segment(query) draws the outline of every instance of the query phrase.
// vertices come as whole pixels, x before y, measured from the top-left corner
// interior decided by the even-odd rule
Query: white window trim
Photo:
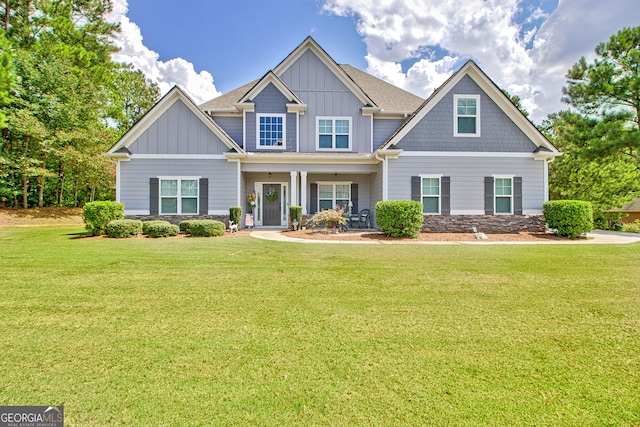
[[[336,199],[336,185],[349,185],[349,202],[352,202],[351,196],[352,198],[351,189],[352,181],[317,181],[316,184],[318,185],[317,198],[317,209],[320,213],[320,192],[319,185],[333,185],[332,204],[332,208],[330,209],[335,209],[337,197]],[[326,200],[325,198],[321,200]],[[349,209],[349,206],[346,208]]]
[[[481,137],[481,120],[480,99],[480,95],[462,94],[454,94],[453,110],[454,120],[453,127],[454,125],[454,137]],[[476,133],[473,134],[469,133],[458,133],[458,109],[457,107],[459,99],[476,99]],[[461,116],[464,117],[472,117],[470,116]]]
[[[316,134],[316,151],[352,151],[352,117],[348,116],[316,116],[316,128],[315,126]],[[349,125],[348,141],[349,143],[347,148],[335,148],[336,141],[335,120],[344,120],[348,121]],[[333,123],[332,128],[332,148],[320,148],[319,143],[320,138],[319,125],[319,120],[332,120]]]
[[[513,215],[514,205],[514,181],[515,175],[492,175],[494,179],[494,186],[493,190],[494,194],[493,196],[494,208],[494,215]],[[497,196],[503,197],[507,197],[504,195],[497,195],[496,188],[496,179],[511,179],[511,186],[510,205],[510,211],[507,213],[504,212],[500,213],[497,212]]]
[[[256,150],[286,150],[286,114],[274,113],[261,113],[256,115]],[[260,117],[278,117],[282,118],[282,122],[283,127],[282,144],[281,146],[260,146]]]
[[[200,209],[200,176],[158,176],[158,211],[160,215],[199,215]],[[178,180],[177,205],[177,213],[166,213],[162,212],[162,187],[161,183],[165,180]],[[193,180],[197,181],[198,189],[198,193],[196,197],[196,213],[182,213],[182,207],[181,184],[181,180]]]
[[[432,195],[426,195],[422,194],[423,184],[422,180],[426,178],[431,179],[438,179],[439,194],[438,195],[438,213],[428,213],[424,212],[424,205],[423,208],[423,215],[441,215],[442,189],[442,183],[441,179],[443,175],[442,174],[438,175],[424,175],[422,174],[418,176],[421,178],[420,187],[421,192],[420,201],[422,202],[424,197],[436,197]]]

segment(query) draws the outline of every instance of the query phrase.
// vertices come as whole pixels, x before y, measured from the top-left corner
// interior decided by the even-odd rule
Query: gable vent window
[[[350,133],[351,127],[351,118],[349,117],[338,118],[324,117],[317,117],[317,150],[348,150],[352,147],[350,145],[351,137]]]
[[[463,137],[480,137],[480,95],[454,95],[454,136]]]
[[[257,115],[257,132],[258,141],[257,148],[262,148],[273,149],[271,148],[281,149],[285,149],[286,131],[286,121],[284,113],[279,115]]]

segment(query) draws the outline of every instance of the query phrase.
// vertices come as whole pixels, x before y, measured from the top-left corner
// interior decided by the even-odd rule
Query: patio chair
[[[362,209],[359,213],[353,214],[349,217],[349,222],[352,229],[357,225],[358,228],[370,228],[371,221],[370,220],[370,216],[371,212],[370,209]]]

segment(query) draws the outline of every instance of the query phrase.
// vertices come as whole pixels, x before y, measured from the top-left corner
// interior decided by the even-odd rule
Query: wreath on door
[[[274,187],[270,186],[267,190],[265,194],[266,198],[269,202],[274,202],[276,201],[278,197],[278,193],[276,189]]]

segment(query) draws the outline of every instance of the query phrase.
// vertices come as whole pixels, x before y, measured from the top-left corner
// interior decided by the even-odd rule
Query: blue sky
[[[338,63],[348,63],[425,98],[468,59],[474,59],[497,84],[522,98],[534,121],[539,123],[547,114],[567,107],[560,100],[566,70],[582,56],[591,56],[597,42],[605,41],[624,26],[640,25],[640,9],[636,0],[459,0],[455,3],[436,0],[379,0],[374,3],[370,0],[284,0],[278,1],[244,0],[113,0],[114,12],[111,19],[121,23],[122,30],[116,41],[122,51],[114,59],[131,63],[159,84],[164,93],[177,83],[189,92],[196,101],[202,102],[262,76],[281,61],[310,34]]]

